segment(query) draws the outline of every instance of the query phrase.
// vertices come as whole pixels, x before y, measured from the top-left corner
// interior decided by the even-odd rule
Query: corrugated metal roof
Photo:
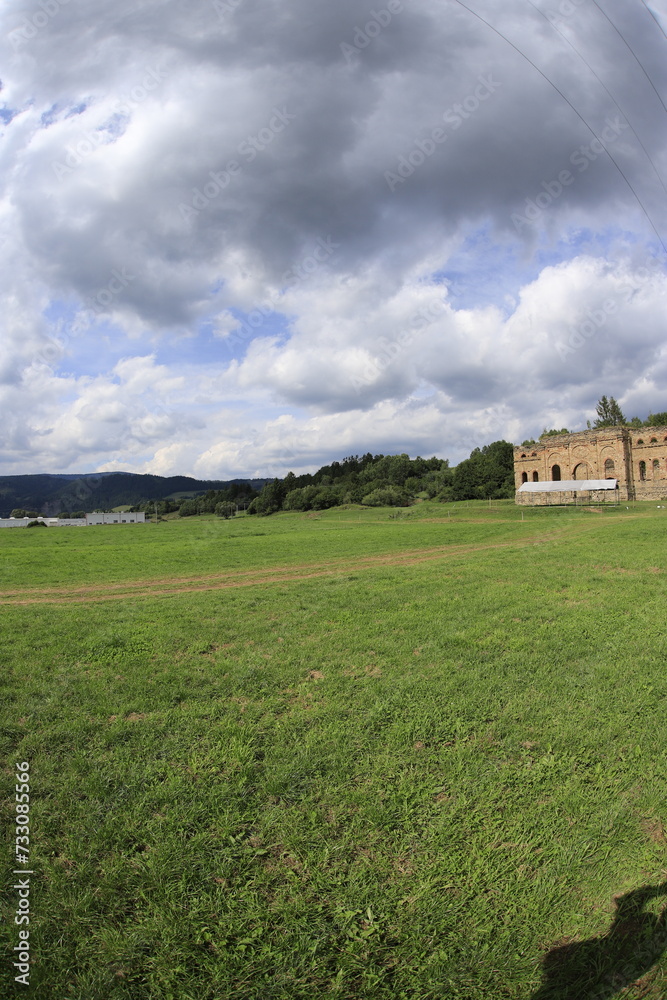
[[[617,486],[617,479],[605,479],[603,480],[570,480],[535,482],[528,482],[523,484],[519,488],[518,492],[534,493],[547,492],[564,492],[575,491],[579,492],[595,490],[614,490]]]

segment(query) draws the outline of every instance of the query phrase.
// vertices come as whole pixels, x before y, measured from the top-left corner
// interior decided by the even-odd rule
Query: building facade
[[[667,500],[667,427],[652,427],[636,429],[625,427],[608,427],[593,430],[544,438],[532,447],[518,447],[514,449],[515,488],[517,492],[523,483],[553,482],[557,481],[617,479],[618,483],[618,500]],[[558,500],[546,493],[517,494],[515,502],[539,504],[575,502],[576,498],[573,494],[561,494]]]
[[[145,523],[145,513],[141,512],[110,512],[108,513],[91,513],[85,515],[85,524],[90,525],[132,523]]]

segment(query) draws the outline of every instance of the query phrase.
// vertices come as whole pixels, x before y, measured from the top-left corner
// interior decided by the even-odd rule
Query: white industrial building
[[[141,512],[113,512],[109,513],[96,513],[86,514],[84,518],[66,519],[44,517],[40,516],[36,518],[0,518],[0,528],[7,527],[25,527],[36,520],[44,524],[48,527],[81,526],[134,523],[145,523],[145,514]]]
[[[137,512],[132,513],[127,512],[112,513],[94,513],[85,515],[85,521],[86,525],[112,524],[123,523],[145,523],[145,514]]]

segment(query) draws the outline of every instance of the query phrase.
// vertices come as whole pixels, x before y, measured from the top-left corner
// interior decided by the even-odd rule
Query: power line
[[[596,0],[590,0],[605,18],[626,46],[632,55],[654,91],[665,111],[667,112],[667,107],[661,96],[647,72],[645,68],[634,51],[632,47],[605,11],[600,7]]]
[[[653,11],[644,0],[641,0],[644,6],[656,23],[660,29],[663,35],[667,38],[667,34],[664,29],[659,19],[658,19]]]
[[[663,190],[667,193],[667,189],[649,152],[646,148],[637,132],[630,122],[630,117],[627,113],[621,106],[582,53],[560,29],[532,0],[527,1],[551,26],[565,41],[581,59],[616,106],[627,122],[637,141],[646,155]]]
[[[573,111],[588,130],[602,146],[631,191],[665,252],[667,254],[667,247],[651,218],[645,206],[626,175],[601,138],[574,105],[553,81],[523,51],[498,29],[481,15],[466,4],[461,0],[454,1],[481,21],[509,45],[538,72],[546,82],[556,90],[563,100]]]

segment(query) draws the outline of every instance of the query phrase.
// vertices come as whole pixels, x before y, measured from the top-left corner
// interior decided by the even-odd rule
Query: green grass
[[[536,531],[561,532],[592,517],[585,510],[528,509],[524,519],[511,501],[498,501],[491,507],[487,504],[425,504],[406,510],[356,508],[321,512],[285,514],[268,518],[240,516],[228,521],[208,515],[148,524],[59,529],[45,541],[30,537],[37,533],[6,529],[0,533],[0,590],[12,587],[39,588],[43,585],[153,579],[219,572],[250,567],[262,568],[324,561],[446,545],[466,545],[518,541],[532,537]],[[621,520],[629,513],[625,508],[606,511],[604,517]],[[638,503],[632,513],[643,510]]]
[[[645,504],[596,513],[562,509],[521,511],[509,503],[415,507],[396,519],[394,511],[334,511],[231,520],[193,518],[152,525],[0,533],[1,590],[38,593],[40,587],[104,584],[312,566],[322,576],[164,596],[142,587],[125,600],[2,606],[5,657],[1,675],[6,954],[16,943],[12,865],[13,761],[31,761],[33,995],[45,1000],[293,998],[508,998],[663,997],[667,991],[667,960],[639,960],[651,916],[634,921],[630,960],[618,943],[592,944],[560,966],[566,981],[560,993],[552,976],[538,995],[544,952],[564,940],[586,941],[606,933],[613,918],[613,895],[664,882],[667,785],[665,588],[667,513]],[[398,561],[403,552],[417,557],[440,545],[443,557],[424,562]],[[646,905],[648,915],[661,912],[662,896]],[[626,979],[604,979],[629,963]]]

